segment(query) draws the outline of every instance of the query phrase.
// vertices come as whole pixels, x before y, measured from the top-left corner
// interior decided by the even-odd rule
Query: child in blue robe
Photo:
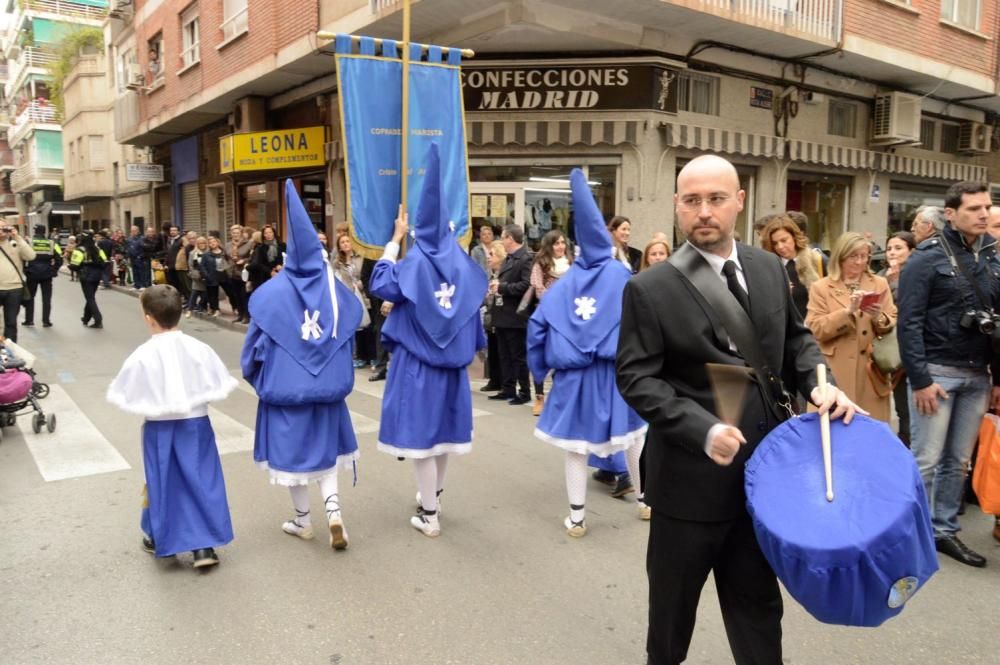
[[[409,520],[412,526],[430,538],[440,534],[438,497],[443,490],[448,454],[466,454],[471,450],[472,428],[472,406],[467,367],[487,342],[478,311],[488,287],[486,274],[458,245],[440,203],[441,184],[437,144],[432,144],[416,221],[416,242],[401,262],[395,262],[408,228],[405,213],[397,219],[394,235],[372,273],[370,293],[394,305],[381,331],[382,344],[392,353],[383,403],[378,449],[397,457],[413,459],[418,490],[418,514]]]
[[[254,459],[258,467],[268,472],[272,484],[288,486],[297,516],[281,525],[284,532],[308,541],[314,538],[307,485],[314,480],[318,483],[324,502],[331,547],[339,551],[348,548],[348,538],[341,511],[337,473],[342,463],[352,463],[358,458],[358,447],[345,398],[353,390],[354,374],[352,356],[354,333],[363,318],[359,300],[337,279],[291,180],[285,181],[289,237],[283,269],[253,292],[248,305],[252,318],[241,355],[243,377],[254,386],[259,398],[255,435]]]
[[[182,312],[181,296],[173,286],[158,285],[146,289],[140,298],[145,320],[153,336],[129,356],[107,391],[107,400],[124,411],[146,417],[142,430],[143,460],[146,482],[144,507],[142,513],[143,549],[160,557],[169,557],[183,551],[193,551],[195,568],[215,565],[219,561],[214,549],[234,539],[222,470],[213,430],[207,414],[207,403],[224,399],[238,385],[211,347],[183,333],[177,328]]]
[[[616,385],[615,366],[623,289],[631,273],[621,262],[613,260],[611,240],[582,171],[575,169],[570,175],[576,234],[580,255],[567,273],[550,287],[529,321],[527,346],[529,367],[533,376],[543,376],[554,370],[553,385],[535,430],[536,438],[566,450],[565,473],[571,513],[563,523],[569,536],[580,537],[586,534],[585,511],[588,453],[606,458],[624,449],[628,469],[632,478],[639,478],[639,459],[647,426],[623,400]],[[640,515],[644,506],[641,494],[638,498]]]

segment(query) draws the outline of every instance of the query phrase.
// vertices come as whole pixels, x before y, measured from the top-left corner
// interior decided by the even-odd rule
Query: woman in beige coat
[[[889,422],[892,383],[884,379],[872,361],[872,343],[876,336],[890,332],[896,325],[897,312],[887,280],[870,272],[871,245],[861,234],[849,232],[842,235],[835,244],[829,262],[829,275],[815,282],[810,288],[806,324],[812,331],[839,387],[857,404],[875,418]],[[883,295],[879,302],[862,309],[862,296],[866,293],[878,293]]]

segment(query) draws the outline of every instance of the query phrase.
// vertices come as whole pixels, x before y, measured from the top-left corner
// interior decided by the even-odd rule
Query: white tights
[[[438,507],[438,496],[443,490],[448,458],[447,453],[432,457],[419,459],[414,459],[414,467],[417,485],[421,500],[421,505],[425,513],[437,511]]]
[[[317,484],[320,489],[328,519],[334,514],[340,511],[338,488],[338,478],[336,469],[331,473],[318,479]],[[307,526],[311,524],[310,509],[310,503],[308,493],[308,484],[289,486],[291,497],[296,513],[296,521],[302,526]]]
[[[574,522],[583,521],[585,514],[584,506],[586,499],[588,468],[586,455],[571,452],[567,452],[565,460],[565,477],[567,492],[571,510],[570,517]],[[641,442],[632,446],[625,451],[626,465],[636,491],[636,497],[638,501],[643,501],[643,495],[641,491],[640,467],[639,461],[643,446]]]

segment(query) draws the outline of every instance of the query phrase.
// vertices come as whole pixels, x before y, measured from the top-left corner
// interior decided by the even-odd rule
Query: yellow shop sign
[[[324,156],[325,128],[321,126],[283,130],[225,135],[219,139],[220,155],[220,172],[224,173],[304,167],[321,166],[327,163]]]

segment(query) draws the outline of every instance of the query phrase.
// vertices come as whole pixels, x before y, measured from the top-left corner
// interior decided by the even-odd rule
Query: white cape
[[[211,347],[179,331],[171,331],[156,335],[136,349],[128,358],[108,389],[106,397],[109,402],[127,412],[151,418],[159,418],[175,414],[181,417],[210,402],[223,400],[238,384]]]

